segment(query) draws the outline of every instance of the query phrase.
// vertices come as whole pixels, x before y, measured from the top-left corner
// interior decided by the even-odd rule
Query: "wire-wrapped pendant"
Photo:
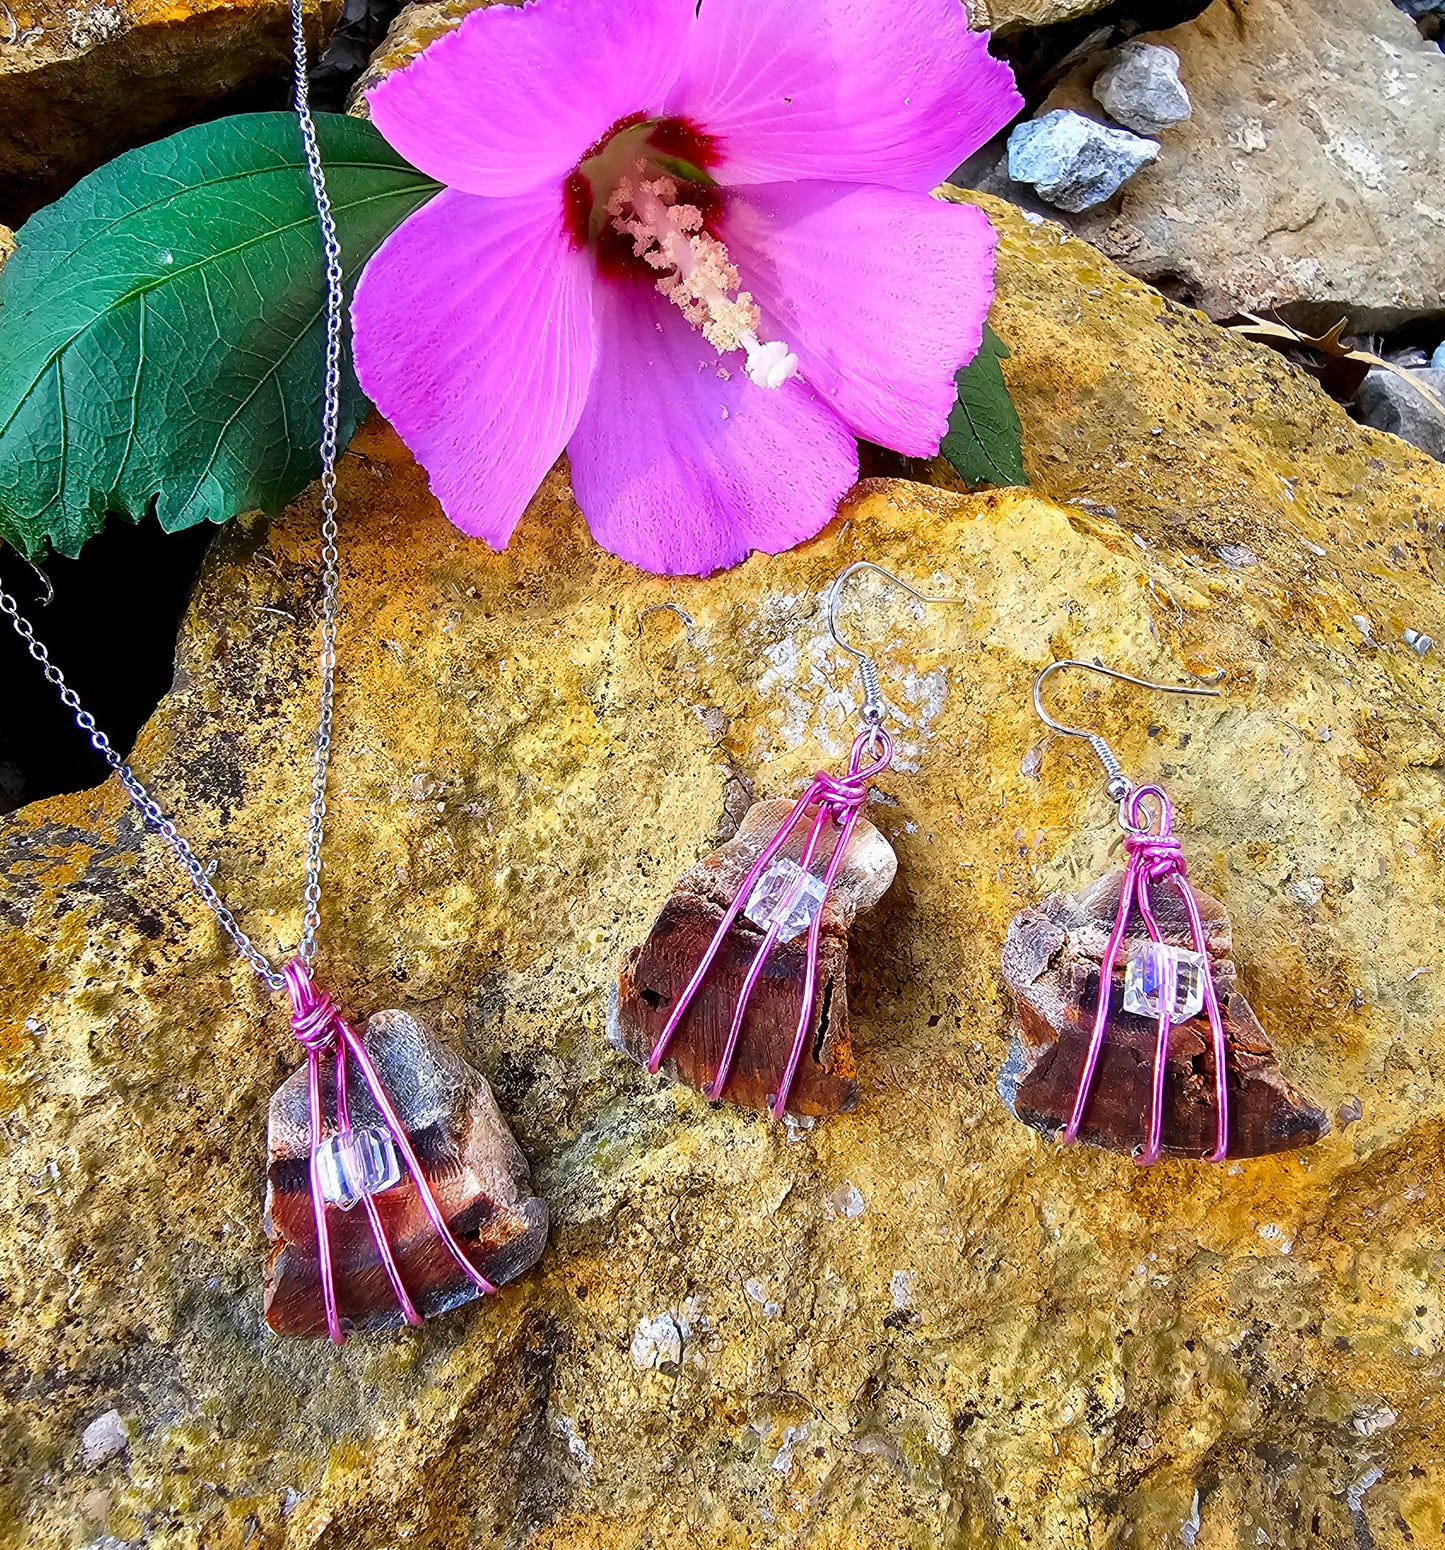
[[[1056,895],[1014,917],[1003,952],[1003,975],[1015,999],[1014,1048],[999,1078],[1000,1091],[1016,1115],[1042,1132],[1131,1154],[1146,1165],[1166,1154],[1220,1161],[1309,1145],[1329,1128],[1324,1111],[1284,1080],[1270,1042],[1237,984],[1230,921],[1221,903],[1191,887],[1167,795],[1156,785],[1130,789],[1120,805],[1128,864],[1076,896]]]
[[[271,1097],[265,1226],[272,1245],[266,1276],[265,1316],[272,1329],[283,1334],[326,1334],[340,1342],[347,1331],[415,1324],[486,1293],[529,1270],[543,1252],[549,1222],[545,1204],[530,1194],[530,1171],[483,1078],[405,1012],[390,1010],[372,1015],[361,1038],[296,963],[285,971],[293,1008],[292,1025],[309,1058]]]
[[[845,1112],[857,1101],[845,999],[848,931],[855,916],[878,902],[893,880],[897,861],[886,839],[861,816],[870,778],[887,768],[892,754],[888,736],[875,729],[857,738],[845,777],[819,772],[796,803],[764,802],[751,807],[734,839],[700,861],[680,880],[643,943],[626,954],[615,993],[609,1032],[610,1041],[655,1072],[667,1060],[680,1078],[715,1102],[725,1097],[747,1107],[817,1116]]]

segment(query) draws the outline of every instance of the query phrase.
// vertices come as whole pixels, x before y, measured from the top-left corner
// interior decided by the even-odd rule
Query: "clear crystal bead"
[[[1175,991],[1170,1023],[1179,1024],[1197,1015],[1203,1007],[1204,975],[1207,971],[1206,955],[1149,939],[1132,947],[1127,963],[1123,999],[1124,1009],[1128,1012],[1157,1021],[1161,1008],[1161,995],[1166,963],[1172,958],[1175,968]]]
[[[755,885],[744,908],[745,917],[763,930],[767,930],[776,918],[782,920],[776,938],[785,943],[808,929],[825,901],[826,891],[821,880],[810,874],[805,874],[796,861],[781,857],[773,861]],[[803,888],[784,915],[783,909],[789,894],[800,878],[804,879]]]
[[[400,1166],[394,1142],[389,1132],[380,1126],[340,1131],[323,1142],[316,1155],[316,1175],[321,1192],[326,1201],[344,1211],[352,1209],[364,1196],[379,1194],[400,1180]]]

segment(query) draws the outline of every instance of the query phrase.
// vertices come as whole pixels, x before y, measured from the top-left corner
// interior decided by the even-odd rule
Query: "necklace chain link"
[[[320,917],[323,832],[327,810],[326,791],[331,749],[339,583],[338,516],[335,471],[339,430],[339,396],[344,305],[342,257],[309,99],[302,0],[291,0],[295,110],[321,232],[326,284],[323,407],[320,437],[322,572],[320,683],[306,839],[301,934],[295,957],[309,970],[316,954]],[[175,854],[195,889],[245,961],[275,992],[287,988],[284,976],[241,927],[210,880],[215,866],[204,863],[87,711],[12,596],[0,586],[0,608],[92,746],[118,776],[128,796]]]

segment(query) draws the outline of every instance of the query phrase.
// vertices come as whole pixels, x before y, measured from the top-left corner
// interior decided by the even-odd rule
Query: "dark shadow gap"
[[[123,756],[173,681],[177,627],[214,529],[210,524],[167,535],[152,518],[137,525],[113,518],[76,561],[53,557],[43,566],[55,592],[47,605],[43,578],[15,552],[0,547],[0,584],[15,597],[58,668]],[[0,813],[48,796],[90,788],[105,778],[108,769],[6,619],[0,617]]]

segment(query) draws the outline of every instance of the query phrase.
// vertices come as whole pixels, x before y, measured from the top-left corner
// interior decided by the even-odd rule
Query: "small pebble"
[[[1435,643],[1431,636],[1407,627],[1403,632],[1403,638],[1406,645],[1419,656],[1424,657],[1432,650]]]
[[[1042,198],[1064,210],[1075,214],[1110,199],[1128,179],[1159,155],[1159,146],[1152,141],[1069,110],[1055,110],[1033,120],[1018,124],[1009,135],[1007,155],[1008,175],[1013,181],[1034,185]]]
[[[1340,1130],[1345,1130],[1351,1124],[1360,1120],[1363,1112],[1361,1100],[1356,1096],[1351,1095],[1341,1104],[1336,1114],[1336,1123]]]
[[[1396,1412],[1386,1405],[1381,1404],[1358,1411],[1353,1415],[1353,1427],[1357,1434],[1368,1437],[1394,1426],[1398,1418]]]
[[[1325,885],[1323,879],[1316,877],[1304,877],[1287,884],[1286,892],[1296,902],[1307,907],[1317,906],[1323,895]]]
[[[863,1214],[866,1208],[866,1201],[860,1190],[850,1182],[836,1188],[827,1198],[827,1204],[831,1214],[848,1220],[855,1219]]]
[[[1153,136],[1191,117],[1192,105],[1189,93],[1179,79],[1179,57],[1173,50],[1161,45],[1132,41],[1120,46],[1093,84],[1093,96],[1118,123],[1141,134]]]

